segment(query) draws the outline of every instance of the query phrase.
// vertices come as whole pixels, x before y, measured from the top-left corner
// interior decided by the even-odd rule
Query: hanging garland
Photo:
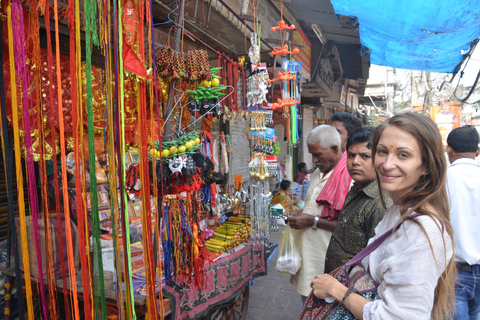
[[[90,180],[90,186],[91,190],[97,190],[96,163],[94,140],[93,108],[92,107],[92,79],[91,56],[91,40],[93,40],[93,44],[98,46],[98,38],[96,28],[91,28],[96,25],[96,2],[85,1],[86,43],[86,57],[87,109],[88,139],[89,154],[88,157]],[[95,306],[100,312],[101,319],[106,319],[107,315],[106,305],[105,288],[104,282],[99,279],[104,279],[104,275],[102,259],[102,254],[100,238],[98,202],[98,196],[97,192],[91,192],[90,196],[91,202],[91,214],[93,246],[93,266],[94,280]]]
[[[29,319],[33,319],[33,308],[30,263],[28,253],[28,246],[25,211],[25,200],[23,188],[23,176],[21,164],[20,144],[19,127],[17,103],[17,98],[15,70],[14,63],[10,63],[10,75],[12,99],[12,116],[14,139],[15,161],[18,199],[18,206],[20,225],[20,232],[22,241],[21,245],[25,278],[27,309]],[[12,5],[10,4],[7,8],[7,18],[9,47],[9,56],[11,60],[14,56],[12,22]]]
[[[22,89],[22,102],[21,107],[23,111],[23,127],[26,133],[24,139],[26,150],[26,157],[28,181],[28,191],[30,203],[31,215],[33,230],[33,236],[37,262],[42,262],[42,251],[40,245],[40,239],[38,223],[39,215],[35,172],[31,150],[32,145],[30,119],[30,109],[27,90],[28,78],[26,55],[24,41],[25,37],[23,11],[21,3],[15,0],[12,4],[12,13],[14,17],[12,28],[18,31],[13,34],[13,40],[15,59],[15,68],[18,84]],[[42,311],[45,318],[48,314],[45,294],[42,263],[37,263],[41,298]],[[11,55],[11,60],[14,58]]]
[[[169,196],[165,202],[165,207],[162,221],[164,257],[165,259],[164,263],[165,277],[166,281],[173,281],[183,286],[188,286],[194,282],[201,290],[203,285],[206,259],[207,255],[205,246],[203,244],[203,236],[199,231],[194,210],[195,206],[191,204],[191,200],[178,198],[175,196]]]
[[[180,156],[185,156],[194,154],[198,152],[200,145],[200,140],[197,131],[194,131],[182,136],[176,140],[164,141],[160,144],[158,140],[154,144],[154,148],[150,149],[148,160],[153,162],[154,156],[157,161],[163,160],[163,162],[168,163],[172,160]]]
[[[1,123],[2,132],[1,137],[4,161],[5,165],[5,171],[8,205],[8,219],[7,240],[8,248],[11,248],[11,240],[15,241],[17,238],[17,229],[15,219],[13,189],[13,169],[11,161],[12,157],[11,152],[13,151],[10,145],[10,136],[8,130],[6,104],[6,95],[3,64],[4,62],[4,44],[3,40],[0,44],[0,63],[2,67],[0,70],[0,83]],[[23,292],[23,286],[21,278],[20,262],[18,250],[14,250],[15,278],[15,286],[18,292]],[[4,309],[4,313],[8,313],[10,310],[11,285],[9,276],[7,276],[5,282]],[[24,304],[23,293],[18,300],[17,302],[19,310],[24,310]],[[11,259],[10,250],[7,248],[7,256],[6,267],[11,268]],[[24,320],[25,318],[24,312],[19,314],[19,320]],[[0,26],[0,32],[3,36],[3,22]]]

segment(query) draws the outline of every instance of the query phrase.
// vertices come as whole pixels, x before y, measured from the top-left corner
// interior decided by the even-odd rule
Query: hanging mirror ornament
[[[261,131],[266,129],[265,122],[265,117],[264,112],[258,111],[252,111],[250,117],[250,122],[251,120],[250,129],[252,131]]]
[[[251,207],[250,211],[251,227],[251,232],[253,241],[257,244],[263,244],[268,243],[269,239],[269,234],[271,215],[269,210],[272,198],[271,191],[266,194],[264,188],[259,184],[252,184],[250,188]]]
[[[267,98],[268,88],[271,85],[266,81],[269,79],[267,70],[261,69],[257,69],[247,80],[247,96],[246,94],[247,102],[247,107],[249,107],[261,104],[267,102]]]
[[[265,125],[268,127],[272,127],[273,125],[273,111],[266,111],[265,114]]]
[[[267,194],[262,194],[262,210],[261,214],[262,216],[262,234],[260,238],[262,239],[263,244],[268,244],[269,242],[270,237],[271,217],[270,209],[272,200],[272,193],[270,192]]]
[[[258,43],[258,39],[257,34],[256,32],[252,32],[250,36],[250,40],[252,45],[249,50],[248,54],[252,64],[258,64],[260,60],[260,49]]]

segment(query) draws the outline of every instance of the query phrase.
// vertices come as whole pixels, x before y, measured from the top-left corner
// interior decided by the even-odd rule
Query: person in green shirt
[[[332,235],[327,251],[325,261],[325,273],[329,273],[338,267],[343,265],[351,259],[367,245],[369,239],[375,235],[374,229],[383,217],[386,210],[382,205],[379,194],[376,179],[375,170],[373,166],[371,148],[371,135],[374,129],[368,126],[356,131],[348,137],[346,146],[347,150],[347,168],[350,175],[355,182],[351,189],[347,195],[344,205],[338,217],[338,223]],[[392,203],[388,198],[387,207]]]

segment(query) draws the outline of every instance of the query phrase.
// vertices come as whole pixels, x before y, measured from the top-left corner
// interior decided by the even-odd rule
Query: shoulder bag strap
[[[404,221],[403,221],[398,224],[398,225],[396,229],[392,228],[383,234],[368,245],[360,252],[348,262],[347,261],[346,266],[356,265],[357,264],[372,252],[378,248],[381,243],[390,235],[399,228]],[[413,219],[424,214],[419,213],[416,213],[409,216],[408,219]]]

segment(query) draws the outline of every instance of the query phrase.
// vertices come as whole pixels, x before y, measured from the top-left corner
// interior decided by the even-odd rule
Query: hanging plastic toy
[[[174,159],[170,159],[169,163],[169,167],[173,174],[177,173],[177,172],[181,174],[181,172],[187,161],[187,158],[182,156],[178,156],[178,157]]]

